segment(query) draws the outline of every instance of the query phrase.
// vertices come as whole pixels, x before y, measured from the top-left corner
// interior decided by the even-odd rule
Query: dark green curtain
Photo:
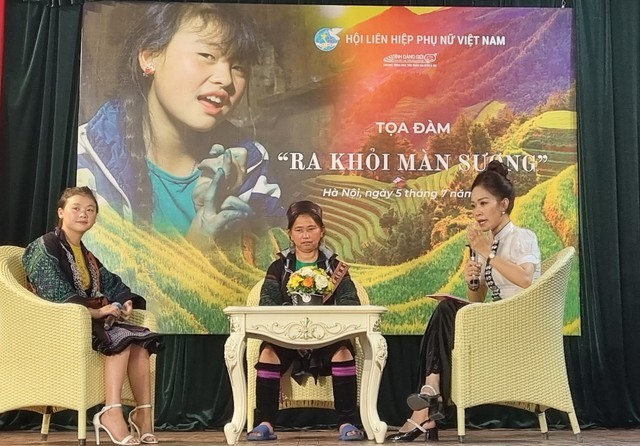
[[[640,312],[640,300],[637,294],[640,282],[637,234],[640,226],[639,165],[639,122],[640,3],[635,1],[581,0],[576,6],[578,89],[581,275],[583,336],[578,339],[567,339],[567,356],[573,393],[579,409],[578,417],[584,422],[607,426],[638,426],[640,414],[640,382],[637,375],[640,362],[640,325],[635,321]]]
[[[3,133],[0,161],[3,194],[8,214],[2,221],[0,243],[25,246],[34,235],[50,229],[54,221],[55,205],[62,189],[75,182],[76,159],[72,156],[77,139],[77,115],[80,50],[81,6],[78,2],[25,2],[9,0],[7,4],[2,103],[3,117],[2,121]]]
[[[580,233],[582,337],[566,338],[565,342],[570,381],[579,420],[584,426],[635,427],[640,424],[640,325],[634,321],[640,313],[640,300],[635,296],[640,287],[640,257],[636,253],[640,218],[638,94],[640,50],[640,3],[635,0],[492,0],[474,1],[453,0],[447,1],[353,1],[349,4],[450,6],[559,7],[565,4],[575,11],[579,119]],[[79,53],[82,2],[65,0],[7,0],[2,106],[2,136],[0,150],[0,189],[7,205],[5,218],[0,219],[0,244],[24,245],[53,226],[55,202],[62,188],[75,183]],[[224,336],[167,336],[167,349],[158,358],[156,410],[158,428],[182,430],[220,428],[232,414],[231,391],[223,359]],[[401,424],[408,413],[404,398],[414,384],[419,336],[388,336],[389,357],[380,388],[380,417],[393,425]],[[470,409],[467,419],[472,425],[498,427],[535,426],[534,415],[497,406]],[[297,410],[282,414],[281,423],[288,426],[334,424],[331,412]],[[40,418],[29,413],[15,411],[0,416],[0,429],[14,429],[38,426]],[[54,415],[53,423],[62,426],[74,426],[75,416],[68,411]],[[565,426],[568,422],[563,414],[551,413],[551,426]],[[261,3],[343,3],[335,1],[271,1]],[[446,421],[453,425],[453,413]]]

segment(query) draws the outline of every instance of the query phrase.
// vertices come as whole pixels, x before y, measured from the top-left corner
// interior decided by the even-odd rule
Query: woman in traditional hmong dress
[[[264,441],[277,439],[274,428],[278,413],[280,385],[280,377],[291,367],[293,378],[306,374],[317,376],[331,376],[340,441],[358,441],[364,439],[364,433],[354,425],[357,418],[357,380],[353,346],[350,340],[343,340],[318,349],[289,349],[266,342],[261,343],[259,360],[255,367],[257,371],[256,392],[256,418],[261,422],[247,436],[247,441]],[[361,305],[354,283],[345,268],[343,275],[335,272],[341,270],[337,255],[322,245],[326,229],[322,217],[322,207],[310,201],[299,201],[291,204],[287,211],[288,226],[291,248],[278,253],[278,258],[268,268],[260,296],[260,305],[290,305],[295,303],[287,290],[287,285],[292,274],[302,268],[315,267],[325,270],[337,284],[332,294],[326,296],[323,305]]]
[[[28,245],[23,256],[23,263],[33,291],[48,301],[80,304],[87,308],[92,320],[92,345],[95,350],[105,355],[104,375],[106,396],[106,405],[93,419],[98,442],[100,429],[104,430],[115,444],[125,445],[158,443],[153,430],[151,399],[150,355],[158,352],[162,345],[160,336],[146,328],[125,323],[133,309],[146,309],[145,299],[131,291],[118,276],[108,271],[94,255],[88,251],[80,239],[94,225],[98,212],[98,204],[91,190],[85,186],[65,189],[58,204],[59,223],[55,230],[44,235]],[[124,379],[128,375],[137,406],[130,412],[127,425],[122,412],[121,395]]]

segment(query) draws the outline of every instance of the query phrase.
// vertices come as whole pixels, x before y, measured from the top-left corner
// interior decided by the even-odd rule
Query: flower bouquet
[[[302,305],[307,304],[318,305],[322,304],[323,297],[333,293],[334,285],[326,271],[318,267],[306,266],[292,273],[287,283],[287,291],[295,305],[301,304]]]

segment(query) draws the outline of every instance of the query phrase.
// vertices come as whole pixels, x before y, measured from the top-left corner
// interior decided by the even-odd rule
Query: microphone
[[[473,277],[468,284],[468,286],[469,290],[473,291],[477,291],[479,289],[480,285],[480,279],[476,277]],[[477,261],[477,257],[476,252],[469,246],[471,245],[467,245],[469,249],[470,255],[470,261],[475,262]]]
[[[107,331],[111,329],[113,325],[116,321],[117,320],[116,316],[110,315],[106,317],[103,328]],[[112,302],[111,305],[118,307],[118,309],[122,310],[123,306],[123,305],[118,302]]]

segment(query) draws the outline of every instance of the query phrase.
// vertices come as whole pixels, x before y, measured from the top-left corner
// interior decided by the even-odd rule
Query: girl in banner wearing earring
[[[516,226],[509,217],[514,206],[515,192],[513,184],[507,177],[508,173],[507,167],[498,160],[493,160],[485,170],[477,175],[471,187],[471,206],[474,222],[467,229],[468,244],[473,254],[465,269],[465,279],[469,287],[467,296],[471,302],[484,302],[487,296],[494,301],[508,298],[531,285],[541,274],[541,256],[536,235],[530,230]],[[413,413],[399,432],[386,438],[393,442],[410,442],[424,434],[426,441],[438,441],[438,431],[435,421],[444,418],[444,404],[448,403],[451,387],[451,352],[453,348],[456,312],[466,303],[458,300],[448,299],[440,302],[433,313],[421,341],[418,376],[420,392],[409,395],[407,402]]]
[[[78,158],[78,183],[88,185],[97,191],[99,197],[128,220],[148,222],[161,232],[181,234],[205,245],[211,236],[234,227],[251,217],[253,222],[269,216],[280,216],[284,213],[279,205],[280,189],[267,175],[269,157],[265,148],[257,142],[243,136],[240,130],[227,120],[230,113],[241,101],[247,90],[251,66],[258,61],[259,47],[253,22],[243,15],[237,5],[158,3],[146,7],[145,13],[131,31],[123,53],[121,88],[118,98],[105,103],[91,119],[79,129]]]

